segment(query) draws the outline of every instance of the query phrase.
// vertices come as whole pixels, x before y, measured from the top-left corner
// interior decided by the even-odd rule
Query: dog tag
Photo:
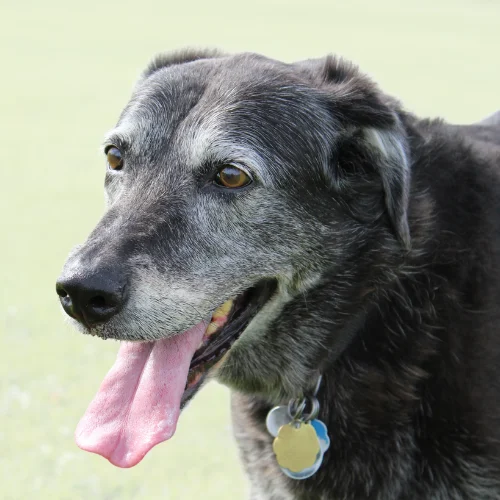
[[[314,429],[320,442],[321,450],[323,454],[327,451],[330,445],[330,440],[327,429],[326,425],[321,421],[317,419],[315,419],[310,422]]]
[[[328,449],[330,445],[330,441],[326,426],[322,421],[315,419],[310,422],[316,433],[319,440],[321,450],[317,455],[315,463],[310,467],[304,469],[298,472],[294,472],[281,466],[281,469],[285,475],[295,480],[301,480],[306,479],[314,475],[322,465],[324,454]]]
[[[270,410],[266,418],[266,427],[268,431],[273,437],[277,437],[280,428],[284,425],[289,424],[292,420],[291,416],[289,415],[288,406],[278,406]]]
[[[301,480],[306,479],[314,475],[318,471],[322,464],[323,460],[323,453],[324,452],[320,451],[317,456],[315,463],[310,467],[302,470],[298,472],[293,472],[286,468],[280,467],[283,473],[289,477],[296,480]]]
[[[320,443],[315,430],[311,424],[299,422],[292,422],[282,426],[279,430],[278,434],[273,443],[273,450],[276,456],[278,464],[282,467],[288,469],[293,473],[298,473],[314,465],[321,450]]]

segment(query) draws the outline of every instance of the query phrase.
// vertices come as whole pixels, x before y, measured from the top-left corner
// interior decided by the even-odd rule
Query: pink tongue
[[[84,450],[102,455],[115,465],[121,467],[131,467],[140,462],[149,450],[159,443],[168,439],[174,434],[180,411],[180,403],[186,384],[190,362],[205,333],[208,323],[202,322],[181,335],[153,342],[122,342],[115,363],[104,379],[97,394],[79,423],[75,435],[77,445]]]

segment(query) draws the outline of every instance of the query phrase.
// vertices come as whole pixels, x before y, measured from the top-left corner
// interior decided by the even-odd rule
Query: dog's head
[[[330,355],[344,346],[348,320],[377,276],[373,269],[409,246],[407,215],[409,176],[407,140],[394,106],[353,66],[333,58],[286,64],[250,54],[226,56],[211,52],[191,52],[157,57],[143,74],[117,124],[105,139],[107,211],[85,243],[73,251],[56,286],[64,308],[83,332],[129,342],[122,343],[119,358],[80,427],[80,445],[104,455],[118,465],[128,466],[137,463],[150,447],[173,434],[180,407],[198,390],[209,370],[231,387],[277,398],[296,395],[309,385],[313,371]],[[307,305],[328,302],[331,335],[320,337],[308,330],[311,313]],[[124,431],[120,419],[137,429]]]

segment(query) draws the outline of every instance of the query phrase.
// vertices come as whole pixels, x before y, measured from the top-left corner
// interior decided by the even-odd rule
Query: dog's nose
[[[66,313],[86,326],[90,327],[107,321],[121,310],[126,300],[126,283],[109,273],[101,272],[96,274],[84,275],[61,276],[56,284],[56,291],[59,296],[62,305]]]

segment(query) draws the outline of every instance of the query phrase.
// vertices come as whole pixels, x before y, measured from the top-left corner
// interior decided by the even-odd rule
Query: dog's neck
[[[385,300],[369,308],[346,325],[347,335],[351,340],[340,355],[335,354],[322,366],[323,380],[318,396],[321,410],[318,418],[324,422],[329,430],[331,445],[318,472],[308,481],[294,481],[284,477],[282,481],[288,491],[296,492],[294,498],[331,498],[331,482],[321,478],[338,477],[337,492],[339,498],[365,498],[368,478],[391,498],[395,498],[408,486],[407,481],[411,471],[402,469],[400,464],[413,464],[412,455],[415,451],[415,438],[413,425],[434,426],[433,432],[439,433],[440,427],[454,421],[453,408],[441,404],[439,421],[431,424],[430,418],[433,411],[430,401],[441,394],[457,394],[458,390],[446,379],[443,356],[451,358],[454,353],[448,353],[429,317],[423,312],[433,299],[436,313],[440,308],[435,298],[426,292],[420,295],[420,300],[409,304],[401,300],[402,292],[395,290],[395,294],[388,294]],[[266,450],[266,466],[275,469],[275,476],[282,476],[271,450],[272,438],[265,429],[265,417],[274,404],[264,397],[234,395],[233,411],[236,434],[240,442],[251,441]],[[419,287],[418,278],[412,283],[396,285]],[[402,325],[414,324],[411,330]],[[330,485],[323,492],[322,485]],[[449,446],[460,444],[444,443]]]

